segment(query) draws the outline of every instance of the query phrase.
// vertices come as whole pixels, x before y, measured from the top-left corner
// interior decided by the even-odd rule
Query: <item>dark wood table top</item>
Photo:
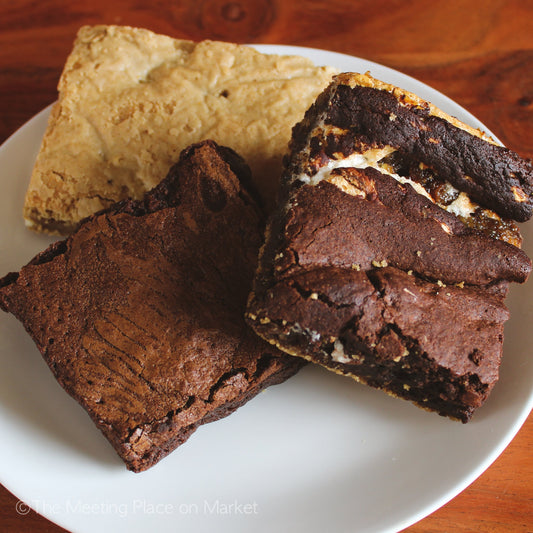
[[[270,43],[306,46],[346,53],[381,63],[409,74],[443,92],[474,114],[509,147],[526,157],[533,158],[533,2],[521,0],[450,0],[446,2],[365,0],[248,0],[195,0],[138,2],[133,0],[95,1],[83,3],[54,0],[0,0],[0,143],[41,109],[56,99],[56,85],[77,29],[84,24],[122,24],[143,27],[179,38],[200,40],[205,38],[247,43]],[[492,466],[471,485],[446,505],[407,530],[411,533],[447,532],[533,532],[533,471],[531,457],[533,441],[533,415],[530,415],[517,436]],[[22,514],[17,498],[0,485],[0,532],[57,532],[63,530],[32,511]]]

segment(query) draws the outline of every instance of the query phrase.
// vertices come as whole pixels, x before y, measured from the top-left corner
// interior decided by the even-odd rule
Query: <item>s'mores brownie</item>
[[[258,334],[285,351],[449,417],[467,422],[476,408],[483,404],[497,380],[503,344],[503,326],[509,315],[503,302],[510,282],[526,282],[532,262],[520,248],[522,240],[516,221],[526,221],[532,214],[533,168],[530,162],[412,94],[363,74],[346,73],[336,76],[293,131],[290,154],[285,163],[279,207],[270,219],[253,290],[248,301],[247,320]]]

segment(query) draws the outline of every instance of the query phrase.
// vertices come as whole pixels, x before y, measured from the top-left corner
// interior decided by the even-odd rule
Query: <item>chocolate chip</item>
[[[482,362],[483,356],[481,352],[476,348],[469,354],[468,358],[477,366]]]

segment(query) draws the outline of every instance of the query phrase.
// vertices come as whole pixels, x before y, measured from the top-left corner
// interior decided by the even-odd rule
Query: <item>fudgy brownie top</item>
[[[347,371],[358,369],[350,357],[373,355],[375,359],[375,378],[379,380],[380,362],[403,360],[410,353],[422,361],[429,361],[457,376],[468,376],[484,386],[492,386],[498,378],[504,322],[510,317],[501,294],[484,291],[471,287],[439,286],[392,267],[377,268],[366,272],[332,267],[324,267],[301,272],[273,283],[264,293],[253,299],[249,312],[256,318],[250,322],[260,332],[277,330],[277,334],[290,336],[296,326],[298,331],[308,332],[311,344],[315,343],[331,353],[336,339],[341,339],[347,356],[339,360],[328,361],[328,366],[337,367],[336,363],[343,362]],[[422,384],[427,377],[421,372],[418,378]]]
[[[502,325],[509,316],[503,302],[509,281],[524,281],[530,272],[531,262],[521,249],[468,228],[455,217],[436,206],[409,186],[404,185],[372,168],[360,169],[344,168],[335,170],[329,178],[313,186],[303,185],[291,187],[289,198],[270,221],[248,310],[255,318],[250,322],[257,331],[271,331],[272,327],[260,325],[260,320],[266,317],[284,331],[283,323],[317,334],[320,342],[328,344],[328,338],[358,339],[351,347],[356,353],[379,352],[379,357],[394,359],[408,349],[459,375],[466,372],[477,376],[481,383],[493,385],[497,378],[503,332]],[[469,354],[481,354],[477,365],[469,358]]]
[[[264,260],[265,265],[272,261],[273,274],[278,279],[301,269],[331,266],[368,270],[376,266],[394,266],[405,271],[412,271],[423,278],[450,284],[488,285],[502,280],[524,282],[531,270],[531,262],[524,252],[515,246],[487,236],[464,225],[458,218],[438,207],[408,185],[404,185],[372,168],[363,169],[346,168],[334,170],[330,178],[314,186],[302,186],[291,191],[291,208],[280,213],[280,234],[274,257]]]
[[[132,470],[143,470],[181,443],[198,424],[224,415],[226,406],[236,407],[279,375],[279,381],[298,370],[300,362],[282,355],[247,328],[242,318],[262,236],[263,218],[243,183],[250,179],[245,163],[233,152],[206,141],[188,148],[163,182],[141,201],[127,201],[87,219],[70,238],[54,244],[17,273],[12,273],[0,281],[0,306],[16,315],[30,333],[58,381],[86,409]]]

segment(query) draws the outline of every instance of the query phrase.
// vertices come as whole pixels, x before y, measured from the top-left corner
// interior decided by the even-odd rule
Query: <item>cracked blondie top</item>
[[[274,205],[282,161],[293,125],[302,118],[306,109],[329,82],[335,71],[328,67],[316,67],[304,57],[265,55],[247,46],[213,41],[194,42],[174,39],[144,29],[121,26],[85,26],[80,29],[59,81],[59,98],[53,108],[27,192],[23,211],[26,223],[31,229],[66,235],[85,217],[124,198],[140,199],[163,178],[184,148],[207,138],[234,149],[243,156],[251,167],[256,185],[269,208]]]

